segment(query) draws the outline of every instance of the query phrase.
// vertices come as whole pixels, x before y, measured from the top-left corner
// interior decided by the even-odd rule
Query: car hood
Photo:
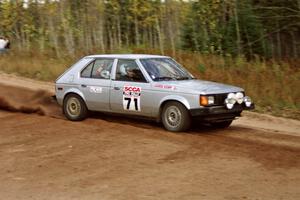
[[[165,81],[157,82],[157,83],[165,85],[170,85],[174,87],[177,91],[191,93],[210,94],[217,94],[224,93],[237,92],[244,91],[242,88],[230,85],[215,82],[209,81],[200,80],[196,80],[192,79],[194,80],[187,80],[169,81]]]

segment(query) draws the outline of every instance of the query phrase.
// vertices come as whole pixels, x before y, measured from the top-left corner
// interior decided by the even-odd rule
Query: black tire
[[[232,121],[233,120],[228,120],[230,121],[215,122],[211,123],[212,126],[216,128],[221,129],[227,128],[231,125]]]
[[[80,121],[84,120],[87,116],[88,114],[88,110],[85,103],[82,98],[78,95],[74,94],[69,94],[64,98],[63,105],[63,112],[67,119],[71,120],[72,121]]]
[[[161,120],[166,130],[167,129],[169,131],[176,132],[180,132],[185,131],[189,129],[191,125],[191,118],[189,113],[185,106],[178,102],[172,101],[171,102],[167,102],[164,106],[161,115]]]

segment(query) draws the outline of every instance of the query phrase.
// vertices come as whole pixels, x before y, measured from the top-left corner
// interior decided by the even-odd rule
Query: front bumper
[[[243,104],[240,105],[236,104],[232,109],[228,109],[224,106],[217,106],[205,107],[194,109],[189,110],[192,117],[198,117],[205,121],[217,121],[232,120],[236,117],[240,116],[241,112],[244,110],[251,110],[255,108],[255,105],[253,104],[249,107],[247,107]]]

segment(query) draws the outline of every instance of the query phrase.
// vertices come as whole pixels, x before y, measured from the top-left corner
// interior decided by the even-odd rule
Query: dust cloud
[[[35,114],[54,117],[57,118],[61,118],[62,116],[61,109],[58,105],[56,101],[52,96],[55,95],[50,92],[45,90],[30,90],[26,88],[9,86],[0,84],[0,110],[12,112],[17,112],[29,114]]]

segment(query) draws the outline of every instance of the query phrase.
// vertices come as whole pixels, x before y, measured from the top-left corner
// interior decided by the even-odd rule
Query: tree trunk
[[[148,27],[149,41],[149,45],[152,49],[153,47],[153,34],[152,27],[150,26]]]
[[[99,28],[98,32],[99,38],[98,36],[100,47],[102,52],[105,52],[105,48],[106,50],[104,43],[104,31],[103,33],[104,27],[103,22],[103,18],[102,14],[101,14],[98,20],[98,24],[99,24],[98,28]]]
[[[127,18],[126,21],[126,33],[123,34],[125,34],[126,48],[130,47],[129,46],[129,38],[130,26]]]
[[[118,14],[116,21],[117,25],[118,39],[118,48],[121,49],[122,47],[122,43],[121,32],[120,17]]]
[[[272,57],[273,59],[274,57],[275,59],[276,55],[274,48],[274,40],[272,36],[270,38],[270,44]]]
[[[108,35],[109,46],[109,50],[112,51],[113,45],[113,39],[112,34],[108,26],[107,34],[108,32],[107,37]]]
[[[200,48],[197,36],[198,35],[197,31],[195,27],[195,23],[193,18],[192,28],[193,28],[192,36],[192,40],[194,44],[196,52],[197,51],[201,50],[200,49]]]
[[[280,31],[277,31],[276,35],[277,45],[277,55],[279,59],[282,58],[282,47],[281,40]],[[280,26],[278,20],[277,23],[277,29],[280,30]]]
[[[60,2],[60,17],[62,21],[63,36],[64,36],[65,47],[67,48],[68,53],[70,56],[74,56],[74,45],[72,29],[69,25],[67,20],[64,15],[64,10],[65,10],[63,2]]]
[[[239,22],[238,11],[237,11],[238,9],[237,0],[235,0],[234,12],[235,18],[235,23],[236,21],[235,25],[236,29],[237,43],[236,42],[237,46],[237,52],[239,56],[241,53],[241,40],[240,33]]]
[[[253,51],[251,43],[249,37],[248,31],[246,29],[244,30],[246,34],[247,42],[249,48],[250,58],[253,58]]]
[[[297,43],[294,32],[292,31],[290,32],[292,41],[292,46],[293,58],[297,58],[298,56]]]
[[[140,40],[138,23],[137,15],[135,13],[134,18],[134,22],[135,36],[135,42],[136,46],[139,46],[140,45],[139,40]]]
[[[171,47],[172,51],[172,56],[175,57],[176,55],[175,45],[174,38],[174,33],[172,29],[172,26],[170,22],[168,22],[168,30],[170,38]]]
[[[161,54],[164,54],[164,48],[162,34],[160,28],[159,22],[157,17],[155,18],[156,24],[156,29],[158,36],[158,40]]]
[[[59,47],[60,49],[58,39],[55,28],[54,27],[53,21],[52,17],[48,17],[49,29],[50,35],[50,39],[52,42],[54,46],[54,51],[55,49],[56,56],[60,58],[61,57],[60,54]]]

